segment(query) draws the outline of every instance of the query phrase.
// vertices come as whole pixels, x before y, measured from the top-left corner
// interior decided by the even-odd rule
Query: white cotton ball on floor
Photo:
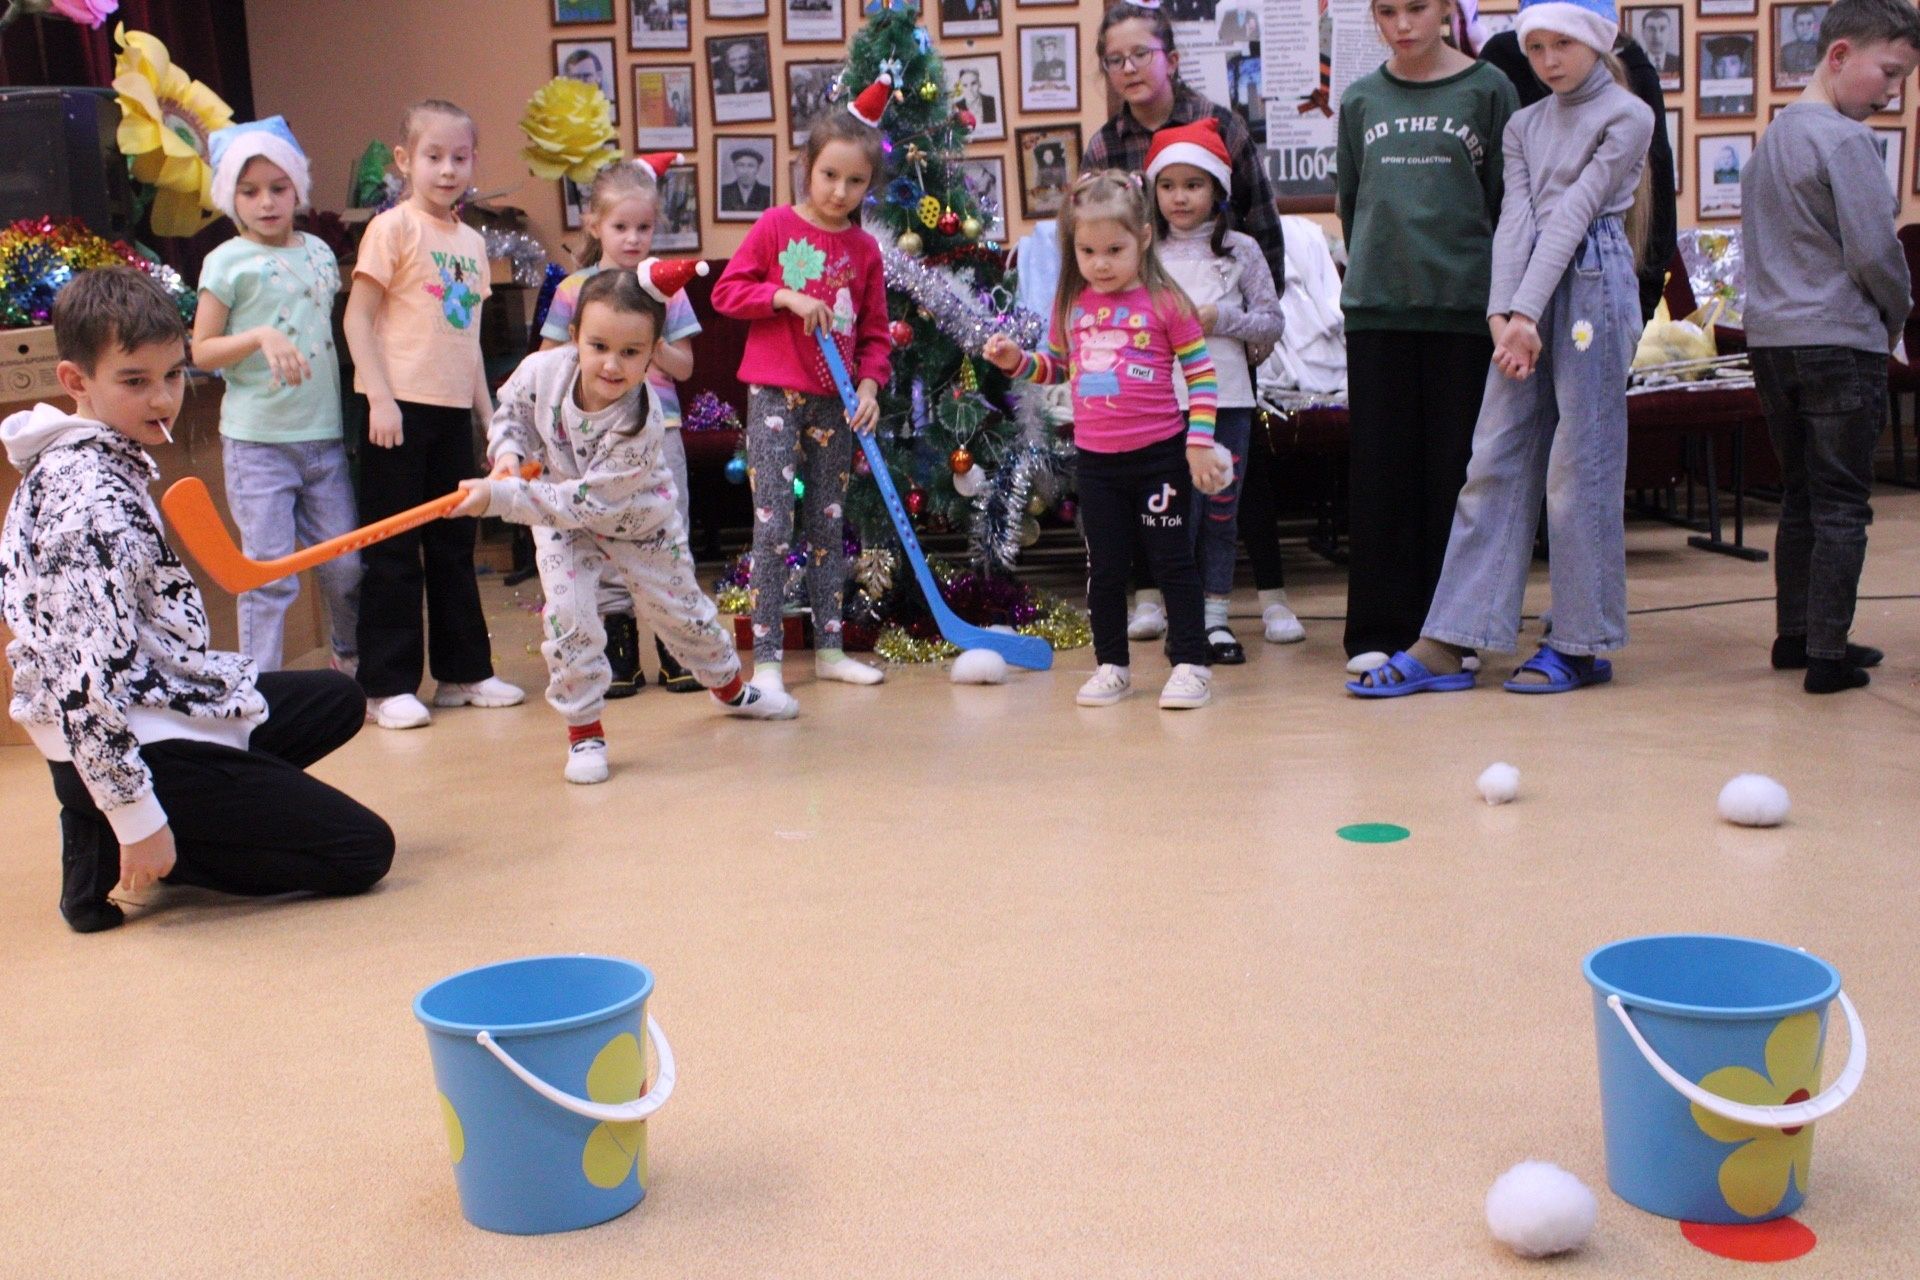
[[[1593,1194],[1577,1176],[1547,1161],[1523,1161],[1502,1174],[1491,1187],[1486,1198],[1486,1218],[1492,1234],[1516,1253],[1526,1257],[1544,1257],[1580,1248],[1590,1236],[1597,1216],[1597,1203]]]
[[[1757,774],[1740,774],[1726,783],[1718,796],[1718,809],[1721,817],[1729,822],[1743,826],[1766,827],[1778,826],[1786,819],[1790,808],[1789,795],[1784,786],[1771,778]]]
[[[1005,682],[1008,674],[1007,662],[1002,655],[992,649],[971,649],[963,652],[955,658],[951,672],[951,680],[957,684],[1000,684]]]
[[[1477,788],[1488,805],[1498,805],[1510,802],[1517,796],[1520,774],[1516,767],[1503,762],[1497,762],[1488,766],[1477,779]]]
[[[1017,633],[1014,627],[1004,624],[995,624],[988,627],[987,630],[997,633],[1012,635]]]

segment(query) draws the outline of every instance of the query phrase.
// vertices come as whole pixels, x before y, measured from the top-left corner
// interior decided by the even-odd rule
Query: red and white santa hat
[[[636,273],[639,281],[645,289],[663,303],[667,303],[687,286],[695,276],[704,277],[711,272],[705,260],[677,259],[665,259],[650,257],[637,264]]]
[[[857,119],[873,128],[879,128],[883,116],[892,94],[892,77],[883,72],[878,78],[858,95],[849,105],[849,111]]]
[[[669,151],[665,152],[644,153],[635,157],[636,161],[650,169],[657,181],[663,181],[669,167],[686,163],[683,153]]]
[[[1208,116],[1186,125],[1162,129],[1154,134],[1147,155],[1146,177],[1150,182],[1165,168],[1179,163],[1193,166],[1212,176],[1224,189],[1231,190],[1231,161],[1216,119]]]

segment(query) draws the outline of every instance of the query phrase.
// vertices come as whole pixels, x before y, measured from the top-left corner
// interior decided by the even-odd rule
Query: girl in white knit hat
[[[282,117],[217,130],[210,138],[213,201],[232,221],[239,234],[210,253],[202,267],[191,354],[199,369],[223,371],[226,385],[220,410],[225,489],[247,556],[269,559],[350,531],[359,523],[342,435],[340,372],[330,316],[341,281],[336,258],[322,240],[294,229],[294,214],[309,201],[309,162]],[[239,596],[239,647],[265,673],[282,667],[284,618],[299,591],[299,578],[290,575]],[[351,672],[355,664],[360,559],[348,553],[312,571],[327,604],[334,667]]]

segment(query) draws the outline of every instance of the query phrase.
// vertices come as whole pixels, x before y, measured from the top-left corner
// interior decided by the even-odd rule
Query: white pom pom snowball
[[[1757,774],[1741,774],[1728,781],[1719,793],[1718,810],[1721,818],[1738,825],[1760,827],[1778,826],[1787,818],[1790,807],[1789,794],[1782,784],[1766,776]]]
[[[1547,1161],[1522,1161],[1500,1176],[1491,1187],[1486,1198],[1486,1219],[1493,1236],[1523,1257],[1544,1257],[1580,1248],[1591,1234],[1598,1212],[1594,1195],[1577,1176]]]
[[[964,497],[974,497],[984,488],[988,477],[984,469],[975,464],[966,471],[953,476],[953,485],[957,493]]]
[[[1008,671],[1006,660],[1002,655],[992,649],[971,649],[963,652],[955,658],[951,672],[951,680],[957,684],[1000,684],[1006,682]]]
[[[1488,805],[1498,805],[1510,802],[1517,796],[1520,774],[1516,767],[1503,762],[1497,762],[1488,766],[1477,778],[1477,788]]]

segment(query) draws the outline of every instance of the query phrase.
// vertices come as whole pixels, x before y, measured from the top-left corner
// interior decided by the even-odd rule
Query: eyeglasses
[[[1101,62],[1105,69],[1110,72],[1134,69],[1143,69],[1149,65],[1156,54],[1164,52],[1164,48],[1160,46],[1137,49],[1125,54],[1116,54],[1103,56]]]

